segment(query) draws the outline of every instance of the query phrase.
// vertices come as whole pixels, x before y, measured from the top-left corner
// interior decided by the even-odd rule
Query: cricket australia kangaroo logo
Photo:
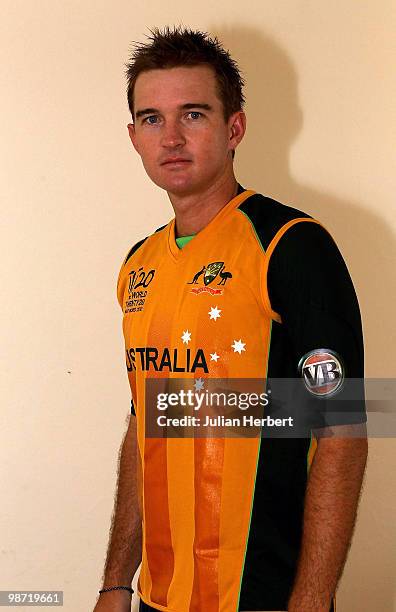
[[[195,273],[192,280],[188,284],[197,285],[201,276],[201,282],[203,281],[204,286],[195,287],[191,289],[191,292],[197,294],[204,292],[210,293],[212,295],[222,295],[223,289],[207,287],[216,280],[214,279],[221,279],[216,284],[217,286],[226,284],[227,280],[232,278],[232,273],[226,270],[224,262],[220,261],[212,262],[206,265],[203,265],[199,271]]]

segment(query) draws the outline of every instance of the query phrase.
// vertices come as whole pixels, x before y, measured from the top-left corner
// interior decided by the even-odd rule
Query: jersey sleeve
[[[128,278],[129,274],[126,268],[126,265],[130,258],[136,251],[144,242],[146,238],[133,245],[126,256],[123,261],[118,275],[117,284],[117,299],[120,306],[123,311],[123,305],[125,289],[128,282]],[[131,415],[136,416],[136,415],[133,397],[131,397],[130,411]]]
[[[123,261],[123,263],[118,274],[117,287],[117,300],[122,310],[123,308],[123,298],[126,284],[126,280],[125,265]]]
[[[360,423],[366,421],[364,394],[364,359],[362,326],[359,306],[355,290],[346,265],[340,252],[331,236],[320,224],[302,221],[289,228],[280,239],[271,256],[268,269],[267,288],[272,309],[281,316],[283,326],[293,353],[294,376],[303,378],[306,386],[310,407],[324,418],[324,425]],[[342,376],[344,381],[336,393],[331,394],[332,385],[328,386],[329,391],[320,395],[315,392],[315,377],[324,373],[324,365],[329,368],[329,377]],[[338,366],[329,364],[333,360]]]
[[[119,304],[122,309],[123,307],[123,298],[127,282],[128,282],[128,273],[126,269],[126,265],[129,260],[133,255],[143,244],[147,239],[146,237],[134,244],[124,259],[119,272],[117,283],[117,299]],[[162,227],[158,229],[164,229]]]

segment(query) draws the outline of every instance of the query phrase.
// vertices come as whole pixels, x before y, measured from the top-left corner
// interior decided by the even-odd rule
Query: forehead
[[[141,73],[136,80],[134,91],[134,103],[135,111],[147,107],[176,106],[191,102],[209,103],[214,106],[221,104],[217,94],[215,73],[210,66],[194,66],[192,67],[177,67],[166,69],[155,69]]]

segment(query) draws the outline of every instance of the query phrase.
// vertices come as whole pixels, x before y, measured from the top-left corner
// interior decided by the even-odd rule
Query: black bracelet
[[[127,586],[112,586],[114,587],[109,587],[99,590],[99,594],[110,591],[117,590],[126,590],[133,594],[134,592],[132,588]]]

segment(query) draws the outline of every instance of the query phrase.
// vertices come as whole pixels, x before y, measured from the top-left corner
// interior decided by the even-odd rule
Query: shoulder
[[[117,286],[117,295],[118,301],[122,306],[122,300],[124,292],[127,276],[127,265],[131,258],[146,245],[150,241],[160,236],[161,232],[167,227],[167,224],[158,228],[151,234],[145,237],[134,244],[130,249],[125,257],[123,261],[118,275]]]
[[[256,193],[243,202],[237,209],[248,218],[254,229],[259,239],[264,250],[266,250],[273,239],[282,228],[286,228],[287,225],[298,220],[313,220],[310,215],[299,209],[282,203],[272,198]]]
[[[272,198],[256,193],[243,202],[237,209],[249,219],[265,253],[271,247],[268,254],[272,254],[273,250],[278,253],[283,253],[287,255],[303,251],[308,254],[323,252],[331,252],[335,254],[338,250],[333,237],[320,221],[307,213],[297,208],[280,202]]]
[[[126,264],[131,257],[135,254],[137,250],[141,248],[147,241],[153,237],[157,236],[163,230],[167,227],[167,223],[166,225],[161,226],[158,228],[151,234],[145,237],[137,242],[131,247],[123,261],[122,267]]]
[[[290,308],[295,308],[301,300],[300,308],[307,308],[308,302],[321,310],[330,309],[334,312],[345,311],[358,308],[356,294],[347,265],[334,239],[327,229],[319,222],[313,219],[306,219],[312,222],[299,222],[289,226],[287,230],[276,237],[266,254],[267,267],[267,288],[272,306],[276,312],[280,312],[288,301]]]

